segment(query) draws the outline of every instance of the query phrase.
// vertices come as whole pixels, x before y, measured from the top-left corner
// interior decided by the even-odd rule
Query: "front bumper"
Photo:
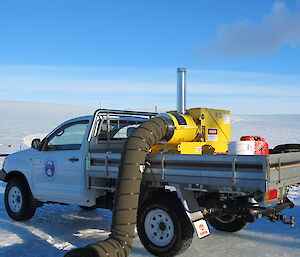
[[[0,171],[0,179],[1,181],[5,181],[5,179],[7,175],[7,174],[2,168]]]

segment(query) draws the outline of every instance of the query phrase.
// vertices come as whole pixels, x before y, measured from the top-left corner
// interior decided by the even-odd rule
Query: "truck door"
[[[84,183],[85,179],[84,164],[85,166],[85,143],[87,135],[87,128],[90,120],[80,120],[63,125],[56,130],[45,139],[42,148],[33,159],[33,186],[34,194],[40,201],[50,201],[66,203],[74,203],[79,204],[84,202],[85,195],[84,191],[85,187]]]

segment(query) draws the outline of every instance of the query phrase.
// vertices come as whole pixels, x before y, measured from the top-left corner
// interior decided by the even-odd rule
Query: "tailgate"
[[[268,181],[269,185],[273,185],[277,184],[278,185],[287,186],[295,184],[300,183],[300,152],[295,152],[297,153],[291,153],[273,154],[269,155],[269,165],[270,169]]]
[[[283,200],[286,192],[286,187],[293,185],[300,184],[300,151],[295,153],[270,154],[268,160],[269,172],[267,172],[267,182],[266,191],[274,189],[279,189],[278,198],[279,200]]]

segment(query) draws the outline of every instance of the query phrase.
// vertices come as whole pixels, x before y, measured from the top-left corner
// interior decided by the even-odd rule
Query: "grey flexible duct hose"
[[[142,174],[140,170],[140,165],[144,165],[146,157],[151,147],[166,137],[168,133],[168,123],[165,117],[156,117],[141,124],[133,133],[124,146],[117,183],[111,229],[111,233],[108,239],[96,243],[88,245],[84,248],[72,250],[65,255],[65,257],[126,257],[130,254],[133,242],[136,223],[140,189]]]

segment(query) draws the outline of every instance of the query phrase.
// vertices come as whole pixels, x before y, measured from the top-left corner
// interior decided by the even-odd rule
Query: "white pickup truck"
[[[300,183],[300,152],[272,154],[266,156],[210,155],[149,154],[145,165],[140,167],[143,174],[137,224],[139,236],[144,246],[153,254],[159,256],[173,256],[182,252],[189,247],[193,237],[194,228],[192,223],[204,218],[216,229],[229,232],[236,232],[262,216],[272,221],[280,221],[294,226],[293,216],[288,221],[280,212],[284,209],[293,207],[293,203],[287,198],[287,191],[290,186]],[[64,122],[47,135],[42,141],[34,138],[31,148],[8,155],[0,172],[0,180],[7,182],[5,201],[6,210],[11,218],[18,221],[30,219],[34,215],[36,208],[48,203],[76,204],[85,209],[102,208],[112,209],[123,145],[134,129],[146,120],[157,115],[156,113],[107,110],[97,110],[94,115],[77,118]],[[210,233],[202,226],[203,231],[197,231],[200,238]]]

